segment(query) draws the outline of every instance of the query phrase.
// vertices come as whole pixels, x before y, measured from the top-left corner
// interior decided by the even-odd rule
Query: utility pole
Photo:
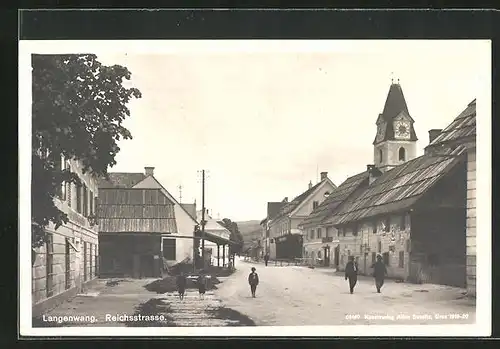
[[[182,185],[180,185],[178,186],[179,192],[179,203],[182,203]]]
[[[205,269],[205,209],[205,170],[202,170],[202,218],[201,225],[202,245],[201,243],[202,253],[203,269]]]

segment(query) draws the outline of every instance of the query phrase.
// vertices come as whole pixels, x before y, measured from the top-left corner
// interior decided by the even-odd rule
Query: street
[[[207,291],[205,298],[200,300],[196,289],[188,289],[184,301],[179,300],[175,292],[159,293],[148,290],[148,286],[156,279],[144,279],[100,280],[97,286],[48,312],[41,318],[35,319],[34,326],[164,326],[295,326],[391,324],[454,324],[475,322],[475,303],[463,296],[460,289],[436,285],[419,285],[387,281],[380,294],[376,293],[372,278],[360,276],[354,294],[350,295],[346,280],[331,269],[326,269],[289,266],[274,266],[236,260],[236,272],[227,278],[219,278],[221,282],[212,290]],[[247,278],[252,266],[256,267],[260,280],[256,298],[251,297]],[[150,320],[118,317],[124,314],[128,316],[155,316]],[[74,316],[68,320],[55,321],[69,315]],[[73,321],[79,316],[87,317],[80,321]],[[158,316],[164,317],[158,321]]]
[[[310,269],[306,267],[276,266],[269,264],[268,268],[261,263],[248,263],[240,260],[237,264],[237,270],[234,275],[220,286],[217,294],[226,306],[250,317],[259,326],[329,325],[406,324],[454,324],[475,322],[475,302],[463,297],[460,289],[437,285],[418,285],[387,280],[380,294],[376,293],[372,278],[360,276],[354,294],[350,295],[347,282],[342,276],[335,275],[333,269]],[[252,266],[256,267],[260,280],[257,290],[257,298],[252,299],[247,281],[247,277]],[[394,318],[381,319],[377,316],[393,316]],[[406,315],[406,318],[395,319],[399,315]],[[441,319],[434,319],[437,314]],[[441,317],[448,316],[448,320]]]

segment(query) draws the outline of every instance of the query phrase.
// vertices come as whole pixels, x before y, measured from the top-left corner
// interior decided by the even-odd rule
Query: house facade
[[[357,259],[361,273],[370,274],[372,264],[375,260],[377,254],[381,254],[388,269],[389,276],[417,283],[425,282],[450,285],[472,289],[472,274],[476,270],[469,267],[474,244],[470,236],[475,233],[475,209],[475,194],[471,193],[476,183],[471,184],[471,177],[475,178],[473,158],[475,135],[475,104],[471,103],[467,109],[444,130],[429,130],[429,144],[425,149],[425,155],[407,161],[383,172],[373,179],[364,191],[343,203],[328,222],[334,224],[338,230],[341,256],[339,268],[344,269],[348,256],[353,256]]]
[[[206,224],[205,225],[205,259],[208,264],[221,267],[227,266],[229,259],[229,248],[231,232],[220,224],[218,221],[209,215],[208,209],[207,208],[204,216]],[[197,213],[197,218],[198,222],[202,222],[202,212],[200,209]],[[199,252],[201,256],[201,245],[200,243]]]
[[[358,190],[368,184],[368,170],[349,178],[338,187],[333,190],[330,194],[317,208],[312,211],[310,215],[299,224],[303,237],[303,256],[308,264],[318,266],[329,266],[337,268],[339,264],[339,242],[337,229],[332,223],[328,223],[328,219],[335,211],[347,198]]]
[[[299,224],[315,209],[325,200],[337,186],[328,178],[327,172],[321,172],[321,181],[314,185],[310,182],[308,189],[290,202],[284,204],[275,217],[269,222],[270,250],[270,259],[284,259],[301,258],[303,250],[303,237],[302,232],[299,228]]]
[[[286,198],[280,202],[267,202],[267,216],[260,222],[261,230],[261,244],[263,251],[263,255],[267,254],[271,257],[270,228],[270,224],[272,220],[279,212],[282,207],[288,202],[288,198]],[[274,247],[274,252],[271,254],[275,255],[276,252]],[[273,248],[275,245],[273,242]]]
[[[88,173],[83,174],[82,167],[79,162],[62,158],[58,162],[62,169],[67,169],[78,175],[82,184],[64,183],[53,201],[59,209],[68,215],[69,222],[56,229],[52,223],[47,227],[48,239],[44,246],[34,249],[32,255],[32,310],[35,317],[52,308],[82,291],[97,278],[99,267],[98,231],[95,220],[92,218],[96,211],[96,198],[98,194],[98,188],[97,179]]]
[[[103,275],[118,275],[136,277],[159,277],[164,269],[181,262],[191,263],[194,255],[195,228],[198,224],[196,220],[161,184],[154,176],[154,167],[146,167],[144,173],[109,173],[109,180],[101,180],[99,186],[100,190],[99,201],[99,212],[98,216],[101,247],[101,271]]]

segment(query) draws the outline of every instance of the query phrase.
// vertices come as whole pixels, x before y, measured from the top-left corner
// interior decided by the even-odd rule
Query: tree
[[[141,98],[141,92],[135,88],[127,88],[123,86],[124,79],[129,80],[132,75],[127,68],[119,65],[106,66],[99,62],[95,54],[75,54],[71,55],[32,55],[32,99],[32,247],[42,246],[46,238],[45,228],[52,222],[56,229],[68,221],[67,215],[56,207],[53,200],[64,183],[79,183],[78,177],[68,169],[62,169],[61,158],[77,160],[81,163],[83,172],[91,174],[96,177],[107,177],[107,169],[116,164],[115,157],[120,150],[116,141],[132,138],[131,133],[121,124],[130,113],[127,104],[133,98]]]
[[[220,224],[230,231],[231,235],[230,236],[230,241],[233,242],[230,246],[229,249],[229,253],[235,255],[233,254],[241,253],[241,252],[243,245],[243,237],[240,231],[236,222],[232,222],[229,218],[224,218],[223,220],[219,222]]]

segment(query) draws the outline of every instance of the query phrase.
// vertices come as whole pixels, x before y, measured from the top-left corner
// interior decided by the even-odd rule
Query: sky
[[[480,67],[484,59],[484,43],[469,41],[408,41],[351,42],[325,41],[321,43],[295,44],[275,42],[260,45],[258,41],[233,44],[190,42],[190,49],[173,49],[174,44],[167,41],[157,42],[164,50],[142,50],[127,44],[93,51],[104,65],[125,65],[133,75],[128,83],[142,91],[142,98],[129,102],[131,115],[123,124],[132,132],[133,140],[121,141],[116,164],[110,172],[143,172],[145,166],[155,166],[155,176],[178,201],[180,197],[178,185],[182,185],[182,203],[193,203],[196,199],[198,210],[201,206],[201,170],[206,169],[205,204],[215,218],[228,218],[237,221],[265,219],[267,202],[293,198],[307,189],[309,181],[316,183],[322,171],[338,186],[347,178],[365,170],[367,164],[373,164],[373,140],[376,133],[375,119],[383,109],[392,78],[399,79],[418,138],[417,155],[421,155],[428,142],[428,130],[445,127],[476,97],[481,85],[485,83]]]

